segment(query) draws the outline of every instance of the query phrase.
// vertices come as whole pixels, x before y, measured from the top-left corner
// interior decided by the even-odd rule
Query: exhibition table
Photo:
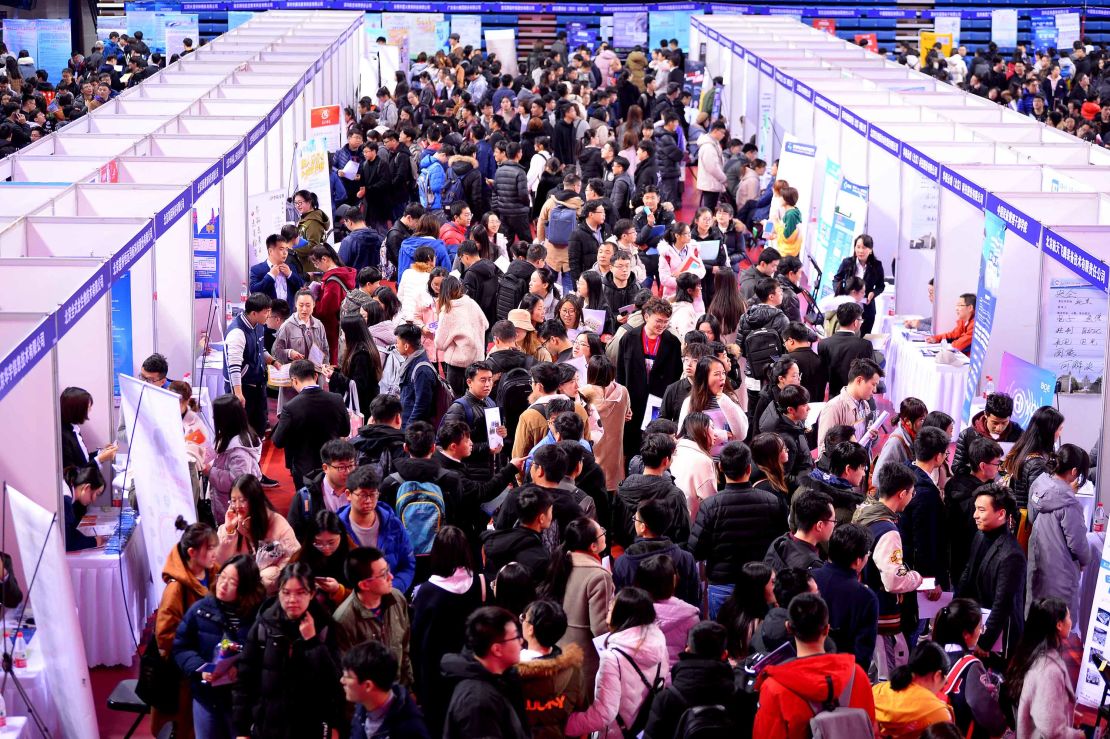
[[[943,365],[936,362],[934,357],[923,355],[922,350],[931,346],[922,342],[910,341],[905,330],[894,325],[891,329],[886,358],[886,384],[888,389],[887,396],[896,410],[903,399],[913,397],[920,399],[930,411],[943,411],[955,420],[954,433],[959,433],[965,397],[965,387],[970,367],[966,364],[956,365]]]
[[[108,547],[69,553],[68,557],[87,659],[89,667],[131,665],[136,651],[137,642],[148,614],[147,596],[150,573],[140,524],[136,523],[130,532],[123,527],[122,536],[114,536]],[[114,511],[110,509],[97,509],[95,515],[110,518]],[[122,537],[122,547],[117,545]]]

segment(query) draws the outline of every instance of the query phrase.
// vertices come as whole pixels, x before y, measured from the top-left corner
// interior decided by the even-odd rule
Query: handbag
[[[164,714],[174,714],[178,709],[181,680],[182,674],[171,657],[161,655],[158,646],[154,626],[158,614],[154,615],[144,631],[145,635],[140,653],[140,661],[138,678],[135,690],[136,695],[152,708]],[[185,589],[181,587],[182,613],[185,613]]]
[[[201,495],[197,502],[197,521],[205,523],[217,529],[214,513],[210,487],[210,480],[205,474],[201,479]]]

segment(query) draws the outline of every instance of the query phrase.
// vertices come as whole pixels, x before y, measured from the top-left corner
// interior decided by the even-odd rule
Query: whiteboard
[[[1105,368],[1105,353],[1107,337],[1108,296],[1097,288],[1074,276],[1062,266],[1046,260],[1046,292],[1043,301],[1045,308],[1040,332],[1039,365],[1056,373],[1058,393],[1100,394]]]

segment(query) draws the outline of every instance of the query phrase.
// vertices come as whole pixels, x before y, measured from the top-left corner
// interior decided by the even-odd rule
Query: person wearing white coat
[[[617,739],[623,736],[623,728],[632,726],[648,692],[648,684],[664,685],[669,680],[670,668],[665,637],[656,624],[654,606],[647,592],[639,588],[627,587],[618,592],[609,615],[610,633],[595,638],[594,643],[600,657],[593,702],[587,710],[570,714],[565,733],[569,736],[582,736],[595,732],[600,739]]]
[[[702,413],[691,414],[691,427],[688,432],[684,426],[677,443],[670,470],[674,477],[675,485],[685,492],[691,521],[696,520],[701,501],[716,494],[717,478],[715,463],[709,452],[712,444],[712,423]]]
[[[697,174],[696,185],[700,193],[700,206],[714,210],[720,197],[726,188],[727,178],[723,170],[724,158],[720,142],[727,136],[727,127],[721,120],[710,125],[710,130],[698,138]]]

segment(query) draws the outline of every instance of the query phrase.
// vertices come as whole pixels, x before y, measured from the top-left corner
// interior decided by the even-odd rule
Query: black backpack
[[[770,367],[784,352],[779,334],[769,328],[764,327],[750,332],[744,339],[742,348],[744,356],[747,362],[747,368],[749,375],[761,383],[765,378]]]
[[[521,301],[527,293],[528,287],[527,281],[518,276],[507,272],[499,279],[497,291],[496,314],[498,320],[506,320],[509,312],[519,306]]]
[[[674,736],[681,739],[730,739],[736,735],[736,727],[727,709],[720,705],[702,705],[688,708],[682,714]]]
[[[654,679],[650,681],[636,663],[633,658],[620,648],[613,647],[613,651],[624,658],[633,668],[647,691],[638,709],[631,725],[626,726],[622,717],[618,714],[616,719],[625,739],[634,739],[642,733],[647,724],[655,697],[664,689],[665,681],[661,674],[661,665],[657,665]]]
[[[501,409],[502,421],[508,433],[507,440],[513,439],[520,415],[529,408],[529,397],[532,391],[532,379],[530,371],[522,366],[510,370],[503,374],[499,380],[496,395],[497,406]]]

